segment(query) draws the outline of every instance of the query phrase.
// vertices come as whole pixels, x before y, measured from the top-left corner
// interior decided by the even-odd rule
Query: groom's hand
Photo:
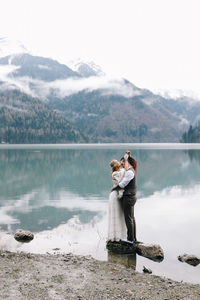
[[[116,187],[113,187],[111,190],[112,193],[115,189],[116,191]]]
[[[131,154],[129,150],[126,150],[124,157],[125,161],[127,161],[129,156],[131,155],[129,154]]]
[[[127,161],[129,156],[127,153],[124,155],[124,160]]]

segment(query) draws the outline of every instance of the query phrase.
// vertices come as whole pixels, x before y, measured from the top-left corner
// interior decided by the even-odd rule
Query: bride
[[[123,195],[123,190],[117,191],[115,190],[110,193],[109,200],[109,208],[108,215],[109,213],[108,222],[108,236],[107,240],[110,241],[118,241],[126,238],[126,226],[124,218],[124,215],[121,204],[120,199]],[[123,179],[125,172],[124,168],[120,169],[121,164],[117,160],[113,160],[110,162],[111,170],[111,175],[113,183],[113,187],[118,186],[119,182]]]

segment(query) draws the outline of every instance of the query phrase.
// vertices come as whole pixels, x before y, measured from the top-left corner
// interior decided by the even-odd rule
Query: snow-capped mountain
[[[27,49],[21,42],[8,39],[7,37],[0,37],[0,57],[4,57],[16,54],[28,53],[29,51]]]
[[[92,142],[178,142],[183,131],[191,124],[193,124],[200,119],[200,108],[199,103],[193,101],[188,97],[183,97],[175,99],[166,94],[159,93],[157,94],[145,89],[138,88],[126,79],[114,78],[110,78],[106,76],[100,67],[93,62],[90,62],[79,59],[71,62],[66,65],[50,58],[35,56],[29,53],[21,43],[10,42],[7,38],[0,38],[0,92],[5,93],[0,98],[0,113],[2,110],[2,116],[9,115],[7,111],[2,107],[6,106],[6,108],[15,112],[17,117],[19,109],[24,109],[23,102],[20,108],[17,105],[19,99],[15,98],[15,93],[27,94],[25,98],[30,100],[30,96],[37,98],[37,101],[45,102],[46,110],[56,111],[56,113],[76,126]],[[12,105],[4,102],[10,99],[13,100]],[[127,117],[129,121],[127,124]]]
[[[68,64],[67,65],[73,70],[78,73],[82,76],[84,77],[99,76],[105,76],[105,74],[102,70],[101,67],[96,64],[92,61],[84,61],[79,58],[79,59],[72,61],[68,62]]]
[[[0,66],[7,66],[12,65],[18,67],[11,75],[16,78],[17,77],[23,78],[24,77],[31,79],[40,80],[47,82],[50,81],[54,81],[60,79],[65,79],[73,77],[80,77],[80,75],[69,68],[65,65],[61,64],[55,60],[38,56],[34,56],[27,53],[21,53],[23,54],[12,55],[0,58]]]

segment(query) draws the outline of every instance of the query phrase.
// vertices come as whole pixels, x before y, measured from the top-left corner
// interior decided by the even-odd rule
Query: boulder
[[[163,260],[164,258],[164,253],[160,245],[154,244],[137,243],[136,246],[136,250],[137,254],[141,255],[142,256],[146,257],[152,260],[159,262]]]
[[[33,240],[34,236],[32,232],[23,230],[24,229],[17,229],[15,234],[14,236],[15,240],[19,241],[20,242],[31,242],[29,241]]]
[[[193,266],[197,266],[200,262],[200,258],[194,255],[184,254],[183,255],[179,255],[178,258],[179,261],[188,263],[189,264]]]
[[[164,253],[162,249],[159,245],[153,244],[145,244],[141,242],[137,242],[133,244],[131,244],[125,241],[120,241],[122,240],[118,241],[107,241],[107,242],[106,246],[109,251],[119,254],[134,254],[135,252],[140,255],[148,258],[152,260],[160,262],[161,261],[164,259]]]
[[[143,273],[145,273],[152,274],[152,270],[148,268],[147,269],[144,265],[143,267]]]
[[[135,244],[131,244],[124,241],[107,241],[106,248],[110,251],[114,253],[121,254],[134,254],[136,251],[136,246]]]

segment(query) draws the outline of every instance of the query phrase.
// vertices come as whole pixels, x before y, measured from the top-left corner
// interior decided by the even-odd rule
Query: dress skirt
[[[127,231],[125,223],[124,215],[119,197],[119,195],[117,191],[112,191],[110,194],[109,199],[108,218],[108,233],[107,240],[110,241],[118,241],[122,239],[126,239]]]

